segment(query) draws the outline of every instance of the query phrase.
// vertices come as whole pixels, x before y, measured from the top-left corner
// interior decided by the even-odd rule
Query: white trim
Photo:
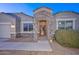
[[[56,18],[56,21],[64,20],[62,21],[67,20],[76,20],[76,18]]]
[[[25,32],[19,32],[22,33],[34,33],[34,31],[29,31],[31,32],[27,31]]]
[[[70,20],[73,21],[73,29],[75,29],[75,22],[76,18],[72,18],[62,19],[58,19],[57,17],[56,22],[56,30],[58,30],[58,21],[66,21]]]
[[[75,31],[75,20],[73,20],[73,28]]]
[[[56,30],[58,30],[58,21],[56,21]]]
[[[35,23],[32,21],[21,21],[21,23]]]

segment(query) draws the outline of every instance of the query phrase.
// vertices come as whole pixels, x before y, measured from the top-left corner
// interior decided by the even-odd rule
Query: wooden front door
[[[47,34],[47,21],[45,20],[40,20],[39,23],[39,36],[46,36]]]

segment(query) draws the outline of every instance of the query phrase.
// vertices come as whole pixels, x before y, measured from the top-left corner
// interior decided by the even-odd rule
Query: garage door
[[[0,23],[0,38],[10,38],[10,24],[6,23]]]

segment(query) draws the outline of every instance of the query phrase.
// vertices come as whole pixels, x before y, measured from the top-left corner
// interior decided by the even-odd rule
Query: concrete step
[[[45,40],[49,39],[45,36],[43,37],[39,37],[39,40]]]

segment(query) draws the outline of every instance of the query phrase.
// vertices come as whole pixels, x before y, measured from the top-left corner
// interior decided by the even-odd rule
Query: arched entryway
[[[39,35],[38,33],[39,38],[41,36],[47,36],[47,21],[45,20],[40,20],[38,21],[38,25],[39,29],[38,27],[39,31]]]

